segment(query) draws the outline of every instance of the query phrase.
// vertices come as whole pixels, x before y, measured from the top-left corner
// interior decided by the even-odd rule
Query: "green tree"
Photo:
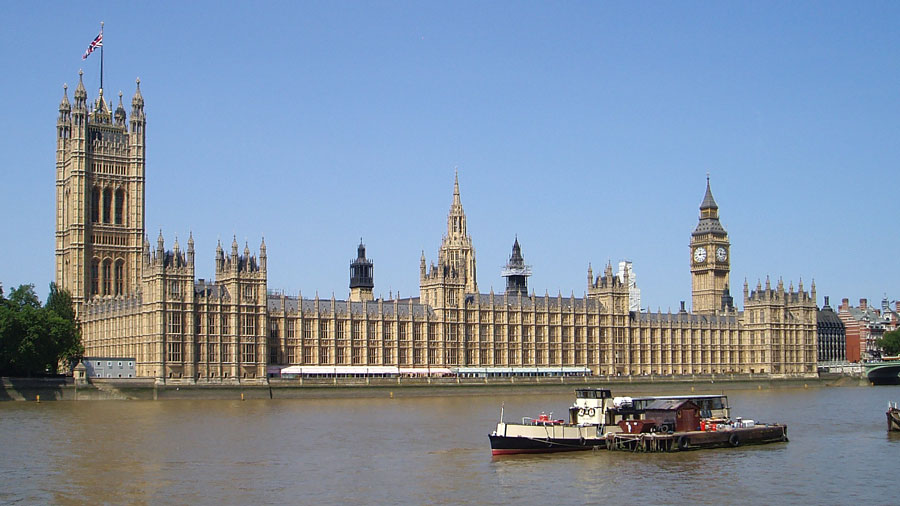
[[[0,293],[0,375],[21,376],[50,373],[56,373],[61,360],[68,361],[79,357],[82,352],[79,332],[74,319],[74,312],[69,294],[51,285],[51,294],[48,298],[46,306],[42,307],[32,285],[22,285],[10,292],[9,297],[5,299]]]
[[[895,356],[900,355],[900,329],[899,329],[885,333],[882,338],[877,339],[875,344],[882,349],[885,355]]]

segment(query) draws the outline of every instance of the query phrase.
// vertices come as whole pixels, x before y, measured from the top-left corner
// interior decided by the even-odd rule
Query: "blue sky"
[[[895,2],[286,2],[222,4],[216,2],[10,3],[0,24],[6,71],[0,74],[0,150],[2,154],[0,279],[5,288],[34,282],[43,298],[54,273],[55,121],[64,82],[73,90],[82,67],[90,100],[99,88],[99,53],[82,62],[81,55],[104,21],[106,97],[122,92],[129,101],[139,76],[147,111],[146,226],[152,241],[161,228],[169,245],[193,232],[197,250],[197,277],[212,278],[216,240],[229,244],[233,235],[256,251],[263,234],[269,250],[269,288],[346,298],[349,263],[362,236],[375,263],[375,294],[417,295],[420,253],[434,261],[445,229],[455,166],[477,256],[480,291],[504,290],[499,272],[517,234],[533,273],[529,286],[539,293],[583,294],[589,262],[597,274],[608,261],[632,260],[645,306],[677,309],[679,300],[690,301],[689,244],[708,173],[731,243],[733,293],[738,296],[743,279],[816,280],[820,300],[898,298],[897,174],[900,126],[900,5]]]

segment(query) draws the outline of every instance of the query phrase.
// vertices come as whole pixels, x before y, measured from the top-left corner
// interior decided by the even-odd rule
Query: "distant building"
[[[846,328],[842,320],[829,305],[829,297],[825,295],[824,302],[824,306],[818,310],[817,317],[818,355],[818,359],[819,363],[845,362],[847,358]]]
[[[896,330],[900,324],[898,314],[900,310],[900,302],[895,302],[895,309],[891,310],[887,297],[882,300],[882,305],[881,309],[870,306],[866,298],[861,298],[858,307],[854,307],[849,304],[849,299],[844,298],[839,308],[838,314],[846,328],[846,348],[847,360],[851,362],[858,362],[881,357],[881,352],[875,343],[888,331]]]
[[[641,312],[641,292],[636,284],[636,280],[631,261],[619,261],[617,276],[621,283],[625,284],[629,291],[629,299],[630,305],[629,310],[633,312]]]

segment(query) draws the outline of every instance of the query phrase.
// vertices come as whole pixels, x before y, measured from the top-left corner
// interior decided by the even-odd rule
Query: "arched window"
[[[110,223],[111,221],[112,190],[110,188],[106,188],[103,192],[103,208],[102,219],[103,223]]]
[[[124,260],[118,260],[115,265],[115,295],[122,295],[124,292]]]
[[[103,268],[102,266],[103,274],[103,295],[107,295],[111,294],[111,283],[112,279],[111,272],[111,260],[107,259],[103,263]]]
[[[125,195],[125,191],[122,189],[118,189],[115,194],[115,224],[119,225],[124,224],[124,215]]]
[[[93,259],[91,265],[91,294],[96,296],[99,292],[99,259]]]
[[[100,191],[98,187],[93,187],[91,194],[91,210],[92,222],[99,222],[100,204]]]

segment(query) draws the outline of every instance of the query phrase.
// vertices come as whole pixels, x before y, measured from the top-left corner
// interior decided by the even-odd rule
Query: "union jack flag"
[[[92,41],[87,49],[84,54],[82,58],[84,60],[97,48],[103,45],[102,39],[103,41],[103,35],[102,30],[96,38]]]

